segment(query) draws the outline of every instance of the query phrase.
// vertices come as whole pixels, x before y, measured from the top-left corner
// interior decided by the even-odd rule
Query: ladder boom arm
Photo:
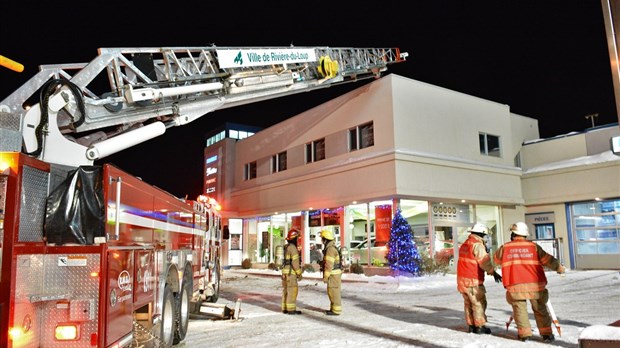
[[[51,163],[72,165],[91,164],[94,160],[135,145],[137,137],[130,142],[123,141],[128,133],[154,122],[162,122],[166,128],[187,124],[212,111],[359,80],[380,77],[389,65],[405,61],[407,56],[397,48],[267,47],[213,47],[128,48],[100,48],[97,56],[90,63],[47,65],[40,66],[40,72],[0,103],[0,117],[19,118],[20,126],[15,134],[24,137],[27,153]],[[40,91],[40,104],[27,109],[23,106]],[[105,151],[97,150],[97,143],[104,142]],[[158,126],[156,133],[140,132],[159,135],[162,128]],[[111,145],[115,137],[119,137],[118,144]]]

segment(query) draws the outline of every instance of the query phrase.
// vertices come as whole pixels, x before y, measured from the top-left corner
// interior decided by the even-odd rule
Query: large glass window
[[[620,254],[620,200],[614,201],[598,201],[573,204],[572,208],[576,250],[576,254]]]

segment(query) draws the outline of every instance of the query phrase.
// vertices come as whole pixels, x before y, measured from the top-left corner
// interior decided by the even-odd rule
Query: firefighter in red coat
[[[302,279],[303,270],[301,266],[301,260],[299,251],[297,245],[300,232],[296,229],[291,229],[288,233],[286,239],[288,242],[285,247],[283,265],[281,273],[282,275],[282,298],[281,309],[284,314],[301,314],[301,311],[296,309],[296,301],[298,293],[298,280]]]
[[[532,333],[527,310],[527,299],[530,302],[535,318],[539,332],[546,343],[552,342],[554,338],[552,331],[552,319],[546,305],[549,298],[548,290],[546,289],[547,281],[543,266],[553,270],[560,274],[564,273],[565,269],[558,260],[543,250],[538,244],[527,240],[530,231],[524,222],[517,222],[511,226],[511,241],[500,247],[493,255],[494,262],[502,267],[503,284],[506,290],[506,300],[513,308],[513,317],[517,325],[519,339],[524,342],[531,339]]]
[[[473,227],[469,229],[470,234],[468,238],[459,248],[459,256],[457,266],[457,289],[462,294],[464,301],[464,310],[466,323],[469,327],[469,332],[479,334],[491,334],[491,330],[484,325],[487,323],[486,310],[487,305],[486,294],[486,290],[483,284],[486,273],[494,276],[496,282],[501,282],[501,276],[494,271],[494,266],[487,251],[484,237],[489,233],[487,228],[484,224],[476,223]]]

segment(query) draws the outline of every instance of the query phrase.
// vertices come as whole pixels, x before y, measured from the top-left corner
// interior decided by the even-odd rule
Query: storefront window
[[[475,205],[475,215],[476,217],[473,222],[480,222],[485,224],[489,229],[489,234],[487,240],[487,246],[490,252],[497,250],[502,241],[499,237],[498,231],[502,231],[497,225],[497,221],[499,221],[499,210],[497,206],[491,205]]]
[[[617,257],[620,253],[620,200],[610,200],[608,201],[597,201],[578,203],[571,205],[575,244],[576,256],[584,263],[577,266],[581,267],[589,267],[586,263],[588,259],[579,258],[579,256]]]
[[[411,227],[413,232],[413,238],[419,252],[428,252],[428,248],[430,243],[429,239],[428,216],[428,201],[408,200],[400,200],[400,202],[401,213]]]

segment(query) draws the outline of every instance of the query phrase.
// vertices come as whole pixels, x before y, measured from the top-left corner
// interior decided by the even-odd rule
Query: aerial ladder
[[[407,54],[396,48],[269,47],[212,47],[119,48],[99,48],[97,57],[88,63],[74,64],[42,65],[38,73],[0,103],[0,117],[2,121],[5,151],[21,151],[23,142],[23,152],[46,162],[74,166],[91,164],[97,160],[162,134],[170,127],[186,125],[212,111],[370,78],[379,78],[390,64],[406,61]]]
[[[221,276],[221,250],[224,237],[218,203],[204,196],[192,201],[179,198],[109,164],[93,165],[95,161],[163,134],[168,128],[186,125],[212,111],[345,83],[380,77],[390,64],[406,61],[407,54],[396,48],[257,47],[223,48],[213,46],[177,48],[102,48],[90,63],[43,65],[38,73],[0,103],[0,289],[0,346],[10,348],[34,347],[49,348],[84,347],[112,348],[133,347],[169,347],[185,340],[190,314],[202,308],[202,302],[217,302]],[[19,72],[23,67],[5,59],[0,64]]]

